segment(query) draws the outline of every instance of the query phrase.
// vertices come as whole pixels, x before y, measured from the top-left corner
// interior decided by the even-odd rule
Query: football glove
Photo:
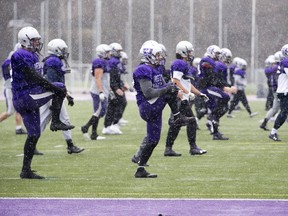
[[[74,104],[74,98],[72,96],[68,95],[66,97],[68,101],[68,105],[71,106],[75,105]]]
[[[172,94],[179,91],[178,87],[175,85],[171,83],[169,83],[166,87],[167,93],[170,94],[171,93]]]
[[[208,102],[209,100],[209,98],[206,94],[200,93],[200,97],[205,101],[203,102]]]
[[[195,94],[191,92],[189,94],[189,100],[192,101],[195,99]]]
[[[105,100],[105,96],[103,92],[100,92],[99,97],[101,102],[103,102]]]

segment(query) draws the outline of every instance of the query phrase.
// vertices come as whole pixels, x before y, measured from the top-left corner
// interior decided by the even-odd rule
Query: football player
[[[15,51],[11,57],[12,77],[12,82],[13,104],[15,108],[21,115],[27,131],[27,136],[24,147],[24,153],[22,170],[20,176],[21,178],[40,179],[45,178],[35,173],[31,168],[31,164],[36,146],[41,134],[40,119],[40,115],[39,108],[50,100],[52,99],[52,119],[50,127],[51,131],[64,130],[69,130],[75,127],[72,125],[67,125],[60,121],[59,116],[63,101],[66,96],[66,89],[64,84],[54,83],[49,82],[41,76],[42,68],[39,62],[38,53],[39,55],[42,47],[41,37],[37,30],[32,27],[23,27],[18,33],[18,41],[21,45],[21,48]]]

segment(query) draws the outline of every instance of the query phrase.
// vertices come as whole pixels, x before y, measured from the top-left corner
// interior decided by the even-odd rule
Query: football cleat
[[[138,164],[140,160],[140,158],[135,156],[134,154],[133,157],[131,159],[132,162]]]
[[[39,152],[35,147],[34,154],[35,155],[45,155],[41,152]]]
[[[121,118],[118,123],[120,126],[126,126],[127,123],[128,125],[128,121],[122,118]]]
[[[235,118],[235,116],[231,114],[227,114],[227,118]]]
[[[109,135],[111,135],[115,133],[114,130],[111,129],[111,126],[109,126],[107,127],[102,129],[102,134]]]
[[[140,158],[135,156],[134,154],[133,157],[131,159],[132,162],[139,165],[140,159]],[[148,164],[144,164],[143,166],[150,166]]]
[[[269,131],[269,129],[265,126],[267,125],[261,124],[259,127],[265,131]]]
[[[89,134],[88,133],[84,133],[83,136],[86,141],[90,141],[91,140]]]
[[[259,114],[257,113],[259,112],[256,112],[252,113],[249,115],[250,117],[251,118]]]
[[[198,148],[194,148],[190,150],[190,155],[201,155],[207,153],[207,150],[201,149],[197,147]]]
[[[278,136],[276,132],[275,134],[270,134],[269,137],[271,139],[274,141],[281,141]]]
[[[86,126],[82,126],[81,129],[81,130],[83,134],[88,133],[88,128]]]
[[[228,137],[224,137],[223,134],[222,134],[218,132],[214,134],[213,135],[213,140],[229,140],[229,138]]]
[[[28,171],[22,171],[20,175],[20,178],[23,179],[45,179],[45,178],[41,176],[34,173],[36,171],[32,171],[30,170]]]
[[[100,136],[95,133],[92,133],[90,137],[92,141],[93,140],[105,140],[106,138],[107,137]]]
[[[54,122],[54,123],[52,122],[50,126],[50,130],[52,131],[63,130],[65,131],[73,129],[75,126],[71,125],[67,125],[61,122]]]
[[[168,148],[170,149],[166,149],[164,153],[164,156],[173,157],[178,157],[183,155],[180,153],[178,153],[173,150],[171,149],[173,148]]]
[[[88,132],[88,128],[86,126],[82,126],[81,129],[81,130],[83,134],[83,136],[86,141],[90,141],[91,140],[89,135]]]
[[[97,134],[92,132],[92,133],[90,137],[91,140],[96,140],[98,135]]]
[[[144,169],[144,167],[139,167],[136,172],[134,176],[136,177],[134,178],[157,178],[157,175],[155,174],[151,174]]]
[[[20,128],[21,129],[16,129],[15,133],[17,134],[15,135],[20,135],[27,134],[27,133],[24,129]]]
[[[120,129],[118,124],[114,124],[116,125],[111,125],[110,128],[113,132],[113,134],[119,135],[124,133],[120,130]]]
[[[71,147],[67,147],[67,150],[68,154],[77,153],[79,153],[85,150],[85,149],[77,147],[78,146],[69,146]]]
[[[100,136],[98,135],[96,139],[97,140],[105,140],[106,138],[107,137]]]

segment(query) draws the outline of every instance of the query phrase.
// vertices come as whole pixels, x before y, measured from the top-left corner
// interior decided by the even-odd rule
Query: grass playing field
[[[46,180],[23,180],[19,178],[22,161],[23,146],[26,136],[15,136],[15,117],[11,117],[0,124],[0,197],[70,197],[135,198],[242,198],[287,199],[288,195],[288,143],[287,124],[285,123],[279,131],[282,142],[274,142],[267,137],[269,133],[259,129],[259,121],[265,117],[264,101],[257,101],[249,102],[253,111],[258,111],[260,115],[250,118],[245,110],[235,113],[236,118],[231,119],[223,117],[220,130],[231,140],[225,141],[213,141],[206,128],[204,118],[199,123],[199,128],[197,136],[197,144],[208,151],[207,155],[197,156],[189,156],[185,127],[181,131],[174,147],[176,151],[182,153],[182,157],[172,158],[163,156],[167,131],[167,122],[169,115],[168,106],[163,117],[163,129],[161,139],[149,161],[150,167],[146,168],[149,172],[159,174],[157,179],[135,179],[134,176],[137,166],[131,162],[131,157],[138,147],[145,133],[145,125],[138,115],[138,110],[134,101],[129,101],[124,117],[129,121],[128,125],[121,128],[123,135],[111,135],[102,141],[84,141],[80,128],[90,117],[92,110],[91,101],[76,101],[74,108],[68,107],[71,121],[76,127],[73,131],[73,139],[76,145],[84,147],[85,151],[79,154],[67,155],[66,145],[61,132],[51,132],[48,128],[40,138],[37,148],[45,155],[33,157],[32,169],[37,170],[39,175],[45,176]],[[100,135],[103,127],[103,120],[101,120],[98,131]],[[2,112],[5,106],[2,100],[0,106]],[[273,123],[271,121],[268,126],[272,127]]]

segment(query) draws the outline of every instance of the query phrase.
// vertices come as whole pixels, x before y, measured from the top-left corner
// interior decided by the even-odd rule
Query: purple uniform
[[[45,60],[43,70],[45,78],[50,82],[58,82],[65,83],[65,70],[63,70],[64,65],[60,58],[54,55],[49,55]]]
[[[119,59],[115,57],[111,57],[108,61],[108,63],[110,70],[110,84],[111,90],[115,93],[117,89],[123,89],[124,85],[123,81],[121,79],[121,74],[123,74],[125,73],[125,69]]]
[[[4,80],[7,80],[11,78],[10,71],[10,66],[11,60],[9,59],[7,59],[3,62],[2,67],[2,72]]]
[[[122,79],[121,80],[121,75],[125,73],[125,68],[123,64],[118,57],[113,56],[109,59],[108,63],[110,68],[110,84],[111,92],[110,96],[108,100],[108,104],[107,111],[105,117],[104,124],[105,128],[109,127],[109,126],[118,124],[119,120],[122,118],[123,112],[127,103],[124,91],[124,83]],[[123,95],[119,94],[118,89],[119,91],[119,89],[123,91]],[[116,129],[117,133],[121,133],[121,131]]]
[[[229,86],[228,81],[227,83],[228,79],[228,73],[227,71],[228,69],[226,64],[220,61],[217,61],[215,67],[215,69],[220,79],[222,79],[224,84],[226,85],[224,86]]]
[[[97,58],[93,60],[92,65],[92,71],[93,79],[92,84],[90,90],[91,96],[93,100],[93,107],[95,115],[100,118],[104,116],[106,112],[107,108],[108,101],[107,99],[109,95],[110,87],[110,75],[109,70],[110,72],[110,67],[107,60],[101,58]],[[103,93],[105,94],[105,100],[101,102],[99,98],[99,94],[95,79],[94,74],[95,69],[103,69],[103,73],[102,80],[101,79]]]
[[[110,69],[115,68],[118,70],[119,70],[120,74],[124,74],[126,73],[126,69],[122,62],[121,63],[120,59],[112,56],[108,61],[108,62]]]
[[[223,79],[222,80],[216,70],[216,65],[215,61],[211,58],[207,57],[203,57],[205,58],[202,58],[199,65],[200,65],[200,72],[199,87],[202,93],[206,94],[209,98],[209,100],[207,103],[208,108],[212,110],[218,107],[218,99],[222,99],[227,102],[231,99],[230,98],[228,94],[223,91],[223,89],[226,85],[226,81],[225,83]]]
[[[247,85],[246,76],[246,71],[242,69],[236,69],[234,73],[235,85],[238,91],[245,91],[246,85]]]
[[[268,87],[273,89],[274,93],[277,89],[278,75],[277,73],[278,65],[275,65],[271,67],[265,67],[264,71],[267,78],[267,83]]]
[[[186,79],[191,79],[193,77],[191,71],[188,69],[190,68],[187,62],[183,60],[179,59],[178,59],[174,61],[171,66],[172,78],[173,76],[173,71],[179,71],[183,73],[183,77],[181,78]]]
[[[102,68],[104,73],[109,73],[110,69],[108,63],[107,65],[107,60],[101,58],[97,58],[93,60],[92,65],[92,74],[94,77],[94,70],[98,68]]]
[[[39,136],[41,132],[40,126],[40,122],[39,107],[47,103],[52,97],[53,93],[48,91],[44,87],[40,85],[28,76],[26,70],[29,70],[29,68],[35,68],[36,71],[40,73],[42,69],[39,62],[38,56],[34,53],[32,53],[24,49],[19,49],[15,51],[11,58],[12,74],[12,81],[13,103],[15,108],[21,115],[29,136],[30,135]]]
[[[229,80],[227,81],[230,81],[230,85],[233,86],[234,84],[234,79],[233,75],[236,68],[236,65],[234,64],[230,64],[229,69]]]
[[[246,71],[241,69],[237,69],[234,73],[236,75],[238,75],[244,78],[246,74]]]
[[[167,103],[163,95],[157,98],[150,99],[146,99],[141,89],[140,85],[139,80],[146,79],[152,82],[152,88],[159,89],[164,88],[166,85],[163,79],[161,71],[154,67],[143,64],[140,64],[135,70],[133,74],[134,86],[137,93],[136,98],[139,109],[140,115],[143,120],[147,122],[147,134],[148,142],[158,143],[160,139],[161,130],[162,126],[162,111]]]
[[[164,79],[166,83],[171,82],[171,73],[170,69],[166,69],[164,65],[163,66],[162,64],[158,66],[158,68],[161,72]]]
[[[199,86],[197,84],[198,78],[199,74],[198,76],[198,72],[197,68],[196,68],[192,66],[190,66],[189,69],[189,75],[190,73],[193,78],[193,80],[191,80],[191,82],[195,87]]]
[[[4,94],[6,102],[6,111],[9,116],[13,114],[15,111],[12,100],[11,80],[10,67],[11,60],[9,59],[7,59],[3,62],[2,67],[2,72],[4,80],[5,80],[4,85]]]

